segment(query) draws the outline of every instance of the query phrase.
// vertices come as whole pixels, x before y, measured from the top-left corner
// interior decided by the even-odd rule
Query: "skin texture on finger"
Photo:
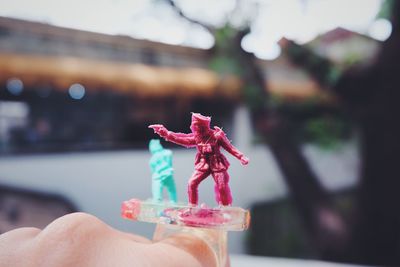
[[[56,220],[48,226],[35,238],[38,245],[37,255],[42,259],[46,259],[46,264],[41,263],[40,266],[54,266],[61,262],[65,266],[132,266],[132,262],[139,260],[143,249],[139,245],[152,242],[142,237],[117,231],[95,217],[84,213],[75,213],[60,218]],[[126,261],[130,261],[129,265]]]
[[[33,240],[41,230],[36,228],[25,227],[10,231],[0,235],[0,266],[27,266],[30,264],[29,261],[30,253],[32,250]]]
[[[161,266],[165,267],[194,266],[215,266],[212,261],[215,257],[206,243],[199,238],[190,235],[174,236],[159,242],[155,243],[143,237],[117,231],[93,216],[83,213],[74,213],[60,218],[51,223],[42,231],[35,229],[20,229],[6,233],[0,236],[0,266],[75,266],[130,266]]]
[[[12,230],[1,235],[0,236],[0,244],[4,245],[4,242],[6,242],[9,240],[15,240],[16,242],[20,241],[24,241],[28,239],[30,239],[37,236],[41,231],[40,229],[32,227],[22,227],[24,228],[20,228],[13,230]]]

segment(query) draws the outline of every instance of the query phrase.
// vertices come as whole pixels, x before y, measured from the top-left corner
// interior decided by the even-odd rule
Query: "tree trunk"
[[[357,209],[348,248],[348,261],[366,264],[398,266],[400,262],[400,196],[398,192],[400,187],[400,143],[398,139],[400,135],[400,105],[398,101],[400,97],[400,9],[400,1],[394,1],[393,30],[391,37],[385,42],[377,59],[370,67],[356,70],[354,69],[347,71],[331,89],[342,101],[349,112],[358,123],[361,141],[361,159],[362,165],[360,181],[357,198]],[[320,69],[305,67],[317,81],[326,86],[326,74],[321,73]],[[306,51],[294,61],[306,65],[310,62],[316,62],[310,53]],[[325,70],[329,70],[323,59],[319,62],[324,62]]]
[[[393,28],[393,32],[390,38],[384,43],[376,63],[367,71],[358,76],[345,77],[344,81],[337,85],[342,86],[341,91],[346,90],[350,86],[359,92],[359,96],[364,100],[360,103],[354,100],[356,112],[360,117],[362,160],[362,169],[358,200],[358,216],[354,226],[353,248],[355,249],[355,260],[360,263],[396,266],[400,266],[400,175],[400,106],[399,102],[400,98],[400,27],[399,23],[400,1],[395,1]]]
[[[263,100],[260,105],[254,106],[249,102],[251,116],[253,124],[260,134],[262,134],[279,166],[286,183],[289,187],[291,196],[311,240],[322,257],[329,260],[343,260],[347,258],[347,251],[346,247],[348,236],[347,226],[344,222],[342,217],[333,207],[329,194],[321,185],[318,178],[312,170],[303,154],[299,146],[293,139],[292,133],[294,132],[289,119],[268,108],[268,94],[265,88],[267,84],[264,75],[261,71],[253,54],[248,53],[241,48],[241,40],[248,32],[244,31],[237,34],[234,44],[236,50],[235,54],[242,66],[246,66],[244,72],[243,78],[246,85],[258,90],[257,97]]]

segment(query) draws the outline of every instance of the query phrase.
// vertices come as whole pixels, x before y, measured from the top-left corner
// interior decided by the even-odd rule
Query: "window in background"
[[[213,114],[213,124],[224,125],[226,129],[230,129],[232,111],[234,107],[232,103],[221,100],[197,99],[189,99],[183,100],[177,97],[156,98],[142,99],[110,91],[96,91],[86,88],[82,85],[74,84],[66,91],[61,91],[47,87],[41,88],[27,88],[19,95],[14,95],[3,88],[0,92],[0,141],[0,154],[19,153],[24,153],[105,150],[140,148],[146,148],[148,140],[152,137],[152,132],[146,127],[152,123],[163,123],[175,131],[188,132],[190,123],[190,111],[202,112],[209,115]]]

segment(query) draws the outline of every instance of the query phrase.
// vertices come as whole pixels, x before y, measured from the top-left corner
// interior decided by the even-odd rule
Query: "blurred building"
[[[340,67],[345,68],[356,63],[367,63],[375,57],[378,51],[380,42],[370,37],[339,27],[327,32],[308,43],[308,46],[312,48],[315,52],[322,56],[326,57]]]
[[[187,125],[190,111],[197,111],[212,114],[217,122],[227,121],[238,97],[240,82],[236,77],[221,77],[207,69],[210,51],[164,44],[122,36],[113,36],[58,27],[40,23],[0,17],[0,83],[2,88],[0,95],[1,105],[8,108],[0,108],[0,122],[3,129],[0,133],[1,150],[10,152],[23,150],[34,151],[123,148],[127,146],[141,146],[146,143],[148,131],[145,125],[154,122],[168,123],[173,129],[181,129]],[[22,122],[16,125],[14,121],[17,116]]]
[[[172,129],[183,130],[189,123],[189,111],[195,111],[213,115],[215,123],[224,126],[227,130],[231,129],[232,115],[240,97],[241,80],[233,76],[220,76],[208,68],[213,51],[165,44],[123,36],[114,36],[65,28],[29,21],[0,17],[0,152],[6,153],[129,148],[145,146],[148,136],[147,124],[157,122],[168,124]],[[291,64],[284,52],[274,61],[258,60],[267,78],[266,88],[273,95],[289,101],[300,101],[325,94],[304,70]],[[377,42],[367,37],[339,28],[320,36],[307,45],[327,57],[342,67],[349,63],[373,56],[378,46]]]

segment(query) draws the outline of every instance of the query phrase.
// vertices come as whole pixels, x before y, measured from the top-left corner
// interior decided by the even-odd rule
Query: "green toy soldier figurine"
[[[163,188],[165,187],[167,191],[171,202],[176,203],[177,199],[176,187],[173,176],[172,159],[172,151],[168,149],[164,149],[161,144],[159,139],[152,139],[149,143],[149,149],[152,154],[150,161],[150,166],[152,174],[152,188],[153,200],[159,202],[163,201]]]

